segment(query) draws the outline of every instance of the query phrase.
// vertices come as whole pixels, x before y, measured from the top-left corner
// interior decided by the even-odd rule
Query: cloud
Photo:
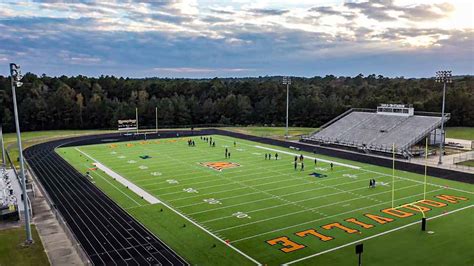
[[[214,13],[222,14],[227,15],[231,15],[235,14],[235,12],[230,10],[219,9],[215,8],[210,8],[209,10]]]
[[[254,14],[264,16],[279,16],[289,12],[288,10],[270,9],[249,9],[248,11]]]
[[[337,67],[350,74],[349,65],[360,67],[357,63],[370,65],[382,62],[378,57],[395,58],[417,52],[434,55],[444,53],[460,59],[448,64],[457,64],[469,70],[469,61],[472,57],[473,27],[468,25],[458,29],[450,23],[449,16],[458,11],[460,6],[450,3],[419,3],[403,5],[398,1],[343,2],[318,6],[312,1],[305,1],[304,5],[296,1],[289,4],[266,1],[212,1],[205,5],[198,1],[171,0],[167,1],[105,1],[37,3],[1,2],[0,8],[0,61],[10,59],[20,62],[27,68],[40,73],[63,74],[116,74],[133,76],[154,75],[185,76],[246,75],[294,74],[311,75],[325,71],[338,71]],[[352,64],[345,65],[344,58]]]
[[[395,5],[393,0],[372,0],[374,1],[360,2],[348,2],[343,5],[350,9],[358,10],[364,15],[371,19],[379,21],[395,21],[399,17],[415,21],[434,20],[446,17],[454,8],[451,4],[447,3],[437,4],[423,4],[407,6],[403,6]]]

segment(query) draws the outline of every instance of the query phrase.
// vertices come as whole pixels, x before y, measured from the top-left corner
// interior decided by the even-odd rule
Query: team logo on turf
[[[204,163],[199,163],[203,166],[205,166],[218,171],[223,171],[221,170],[235,168],[240,166],[240,164],[229,162],[202,162]]]

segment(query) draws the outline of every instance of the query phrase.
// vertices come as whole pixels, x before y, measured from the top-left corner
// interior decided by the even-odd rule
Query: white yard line
[[[393,229],[376,234],[368,237],[351,242],[337,247],[333,248],[314,254],[295,260],[288,262],[282,265],[288,265],[293,264],[299,262],[328,253],[345,247],[349,246],[374,238],[393,232],[409,227],[416,224],[420,223],[420,221],[416,221]],[[431,217],[427,218],[427,220],[430,220],[445,216],[450,214],[470,208],[474,206],[474,205],[468,205],[468,206],[448,212]]]
[[[259,220],[234,226],[229,226],[225,228],[214,231],[217,232],[228,231],[228,230],[242,227],[267,221],[277,219],[288,216],[305,212],[306,210],[301,210],[303,211],[298,211],[282,214],[284,215],[273,216],[269,218]],[[369,196],[362,196],[332,203],[312,208],[308,208],[311,210],[318,209],[331,206],[353,201],[365,198],[369,198],[372,196],[379,195],[387,193],[389,193],[392,191],[383,191],[385,192],[381,192],[373,194]],[[401,188],[400,190],[406,189],[418,186],[420,185],[416,184],[414,185],[413,185]],[[381,202],[378,204],[382,204],[385,202]],[[376,205],[371,205],[374,206]]]
[[[288,194],[280,195],[281,196],[286,196],[303,193],[311,191],[315,191],[323,189],[327,189],[327,187],[318,187],[310,189],[293,192]],[[261,193],[259,192],[254,192],[250,193],[240,194],[239,195],[221,198],[216,198],[219,200],[223,200],[241,197]],[[308,183],[299,183],[301,184],[297,184],[289,186],[276,188],[268,190],[264,190],[268,192],[275,190],[286,189],[297,186],[307,185]],[[354,183],[359,182],[366,182],[367,180],[368,179],[364,179],[360,180],[343,183],[340,183],[332,187],[336,187],[340,186]],[[207,204],[204,202],[197,202],[199,203],[195,203],[179,206],[177,206],[178,209],[186,207],[204,204]],[[338,178],[331,179],[333,180],[343,178],[347,178],[345,177],[338,177]],[[311,182],[313,183],[309,183],[310,184],[315,183],[313,184],[317,184],[317,182]],[[374,178],[378,178],[380,177],[376,177]]]
[[[296,227],[307,224],[313,223],[318,221],[335,217],[358,211],[370,208],[377,206],[391,203],[391,199],[390,201],[383,202],[381,203],[363,207],[344,212],[329,216],[317,219],[302,223],[284,227],[261,233],[231,241],[233,243],[235,243],[250,239],[264,235]],[[405,199],[423,195],[423,193],[419,193],[419,194],[412,195],[405,197],[397,199],[396,201],[404,200]],[[434,193],[444,189],[445,188],[441,188],[428,192],[427,193],[427,194],[432,193]]]
[[[120,175],[104,165],[100,163],[100,162],[84,152],[77,148],[75,148],[76,150],[84,155],[94,161],[93,165],[102,170],[107,174],[116,180],[120,183],[127,187],[136,194],[146,200],[149,204],[154,204],[162,202],[155,197],[136,185]]]

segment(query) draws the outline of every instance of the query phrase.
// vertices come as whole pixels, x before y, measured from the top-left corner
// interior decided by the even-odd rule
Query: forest
[[[282,84],[282,77],[189,79],[149,78],[138,79],[109,76],[93,77],[79,76],[71,77],[63,76],[59,77],[39,76],[29,73],[22,78],[24,85],[17,89],[20,123],[21,129],[25,131],[57,129],[117,129],[117,120],[135,118],[135,108],[138,108],[140,128],[155,127],[155,108],[158,108],[159,127],[187,127],[203,125],[281,125],[285,124],[286,104],[286,86]],[[396,103],[413,104],[416,111],[441,112],[443,85],[427,78],[391,78],[373,75],[366,76],[360,75],[353,77],[340,77],[332,76],[305,78],[293,77],[290,87],[290,115],[289,124],[295,126],[318,127],[350,108],[374,108],[380,103]],[[448,126],[474,126],[474,76],[459,76],[453,78],[453,83],[448,85],[446,97],[446,112],[452,113]],[[9,77],[0,76],[0,118],[5,132],[14,131],[12,92]]]

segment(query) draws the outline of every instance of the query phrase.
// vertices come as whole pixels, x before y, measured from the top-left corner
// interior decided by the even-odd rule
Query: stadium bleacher
[[[4,219],[12,217],[18,218],[18,202],[17,195],[14,190],[15,190],[15,180],[11,180],[9,171],[4,168],[1,168],[0,173],[0,219]]]
[[[390,106],[384,105],[384,108],[380,108],[377,112],[365,110],[361,111],[354,109],[344,115],[324,126],[319,130],[308,136],[303,137],[303,141],[329,145],[347,146],[368,152],[372,151],[383,152],[392,152],[392,146],[395,145],[395,152],[406,157],[410,157],[410,147],[422,140],[441,125],[441,116],[415,115],[412,107],[403,107],[399,105]],[[444,117],[446,122],[449,118],[449,114]]]

